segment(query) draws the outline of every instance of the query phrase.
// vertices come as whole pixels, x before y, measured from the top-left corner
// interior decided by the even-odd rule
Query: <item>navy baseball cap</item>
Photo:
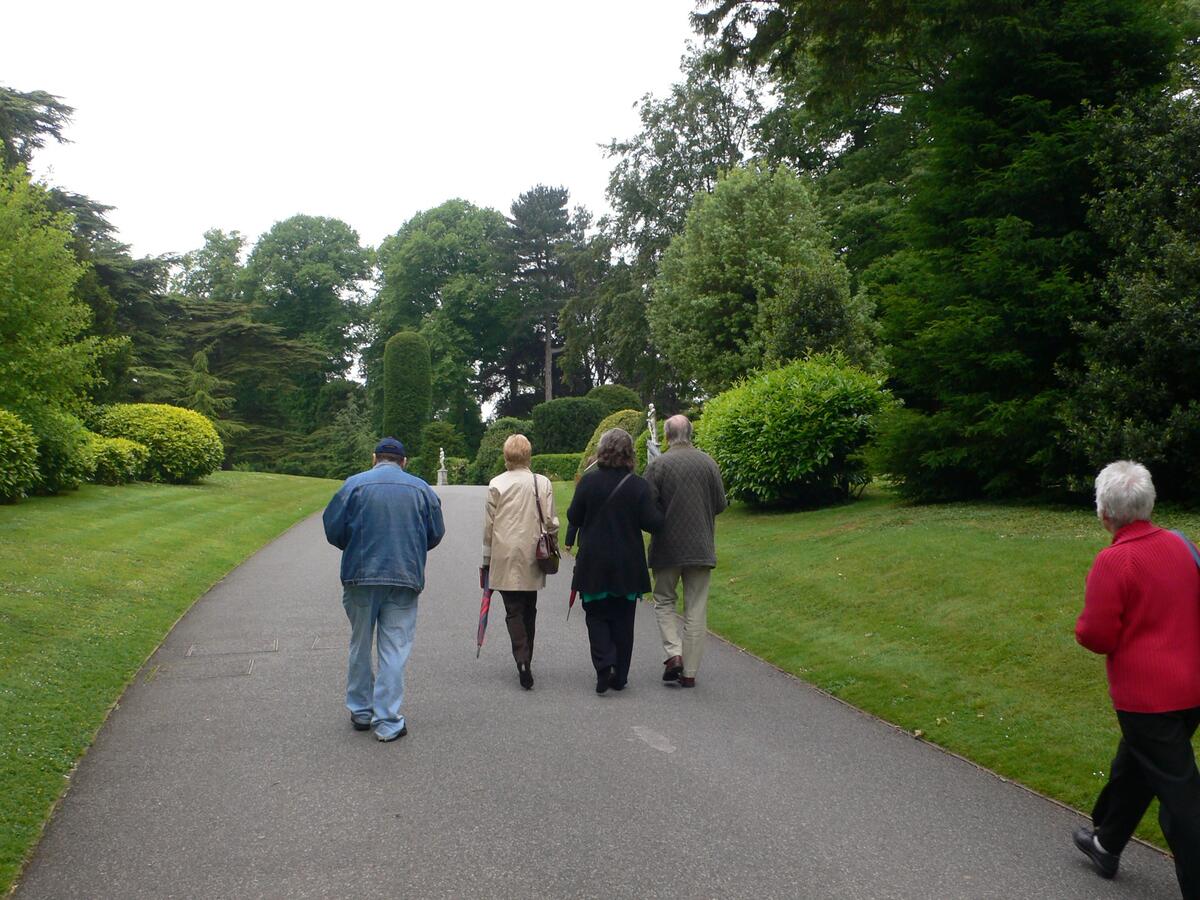
[[[388,454],[406,458],[407,455],[403,444],[398,440],[392,437],[386,437],[380,441],[374,450],[374,454]]]

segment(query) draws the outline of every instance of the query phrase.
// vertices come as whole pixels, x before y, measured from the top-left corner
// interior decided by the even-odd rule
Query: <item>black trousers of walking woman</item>
[[[1165,837],[1174,855],[1177,875],[1183,896],[1189,900],[1200,898],[1200,776],[1193,751],[1192,737],[1200,724],[1200,707],[1164,713],[1145,714],[1116,711],[1122,734],[1107,786],[1103,788],[1092,812],[1097,836],[1105,850],[1119,856],[1155,796],[1160,800],[1159,819]]]
[[[610,665],[614,668],[612,683],[619,688],[627,682],[630,667],[634,637],[634,625],[637,602],[624,597],[609,595],[583,604],[585,613],[593,664],[598,673]]]
[[[500,591],[506,609],[506,623],[511,639],[513,655],[518,666],[531,664],[535,633],[537,591]]]

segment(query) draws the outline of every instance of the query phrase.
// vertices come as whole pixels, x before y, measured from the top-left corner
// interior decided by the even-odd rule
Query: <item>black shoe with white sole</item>
[[[1081,826],[1073,832],[1073,842],[1079,850],[1089,857],[1100,875],[1107,879],[1113,878],[1118,871],[1120,856],[1106,852],[1096,845],[1094,830],[1085,826]]]

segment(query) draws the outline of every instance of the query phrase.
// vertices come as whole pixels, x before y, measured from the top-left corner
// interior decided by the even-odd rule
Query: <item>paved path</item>
[[[351,729],[342,703],[347,631],[336,577],[338,553],[325,544],[318,517],[301,524],[222,581],[181,621],[124,697],[81,765],[16,894],[20,898],[370,897],[837,898],[1166,898],[1178,896],[1171,861],[1141,846],[1130,846],[1116,881],[1101,881],[1069,843],[1079,817],[869,718],[714,640],[695,691],[664,687],[653,615],[641,606],[630,687],[623,694],[594,695],[582,614],[564,622],[568,575],[561,572],[542,595],[532,694],[519,690],[499,607],[480,661],[473,657],[481,488],[443,488],[448,537],[432,555],[409,674],[409,737],[386,745]]]

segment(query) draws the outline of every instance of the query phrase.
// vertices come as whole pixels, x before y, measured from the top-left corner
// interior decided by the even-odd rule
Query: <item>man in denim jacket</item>
[[[407,734],[406,720],[400,711],[404,694],[404,669],[410,653],[415,630],[418,596],[423,588],[426,554],[440,542],[445,531],[439,498],[426,482],[405,472],[406,452],[401,442],[391,437],[383,439],[375,448],[372,469],[349,477],[324,510],[323,521],[328,542],[343,551],[340,574],[344,589],[343,602],[351,627],[346,703],[354,729],[364,731],[373,728],[378,741],[392,741]],[[378,674],[372,672],[372,637],[378,640]]]

